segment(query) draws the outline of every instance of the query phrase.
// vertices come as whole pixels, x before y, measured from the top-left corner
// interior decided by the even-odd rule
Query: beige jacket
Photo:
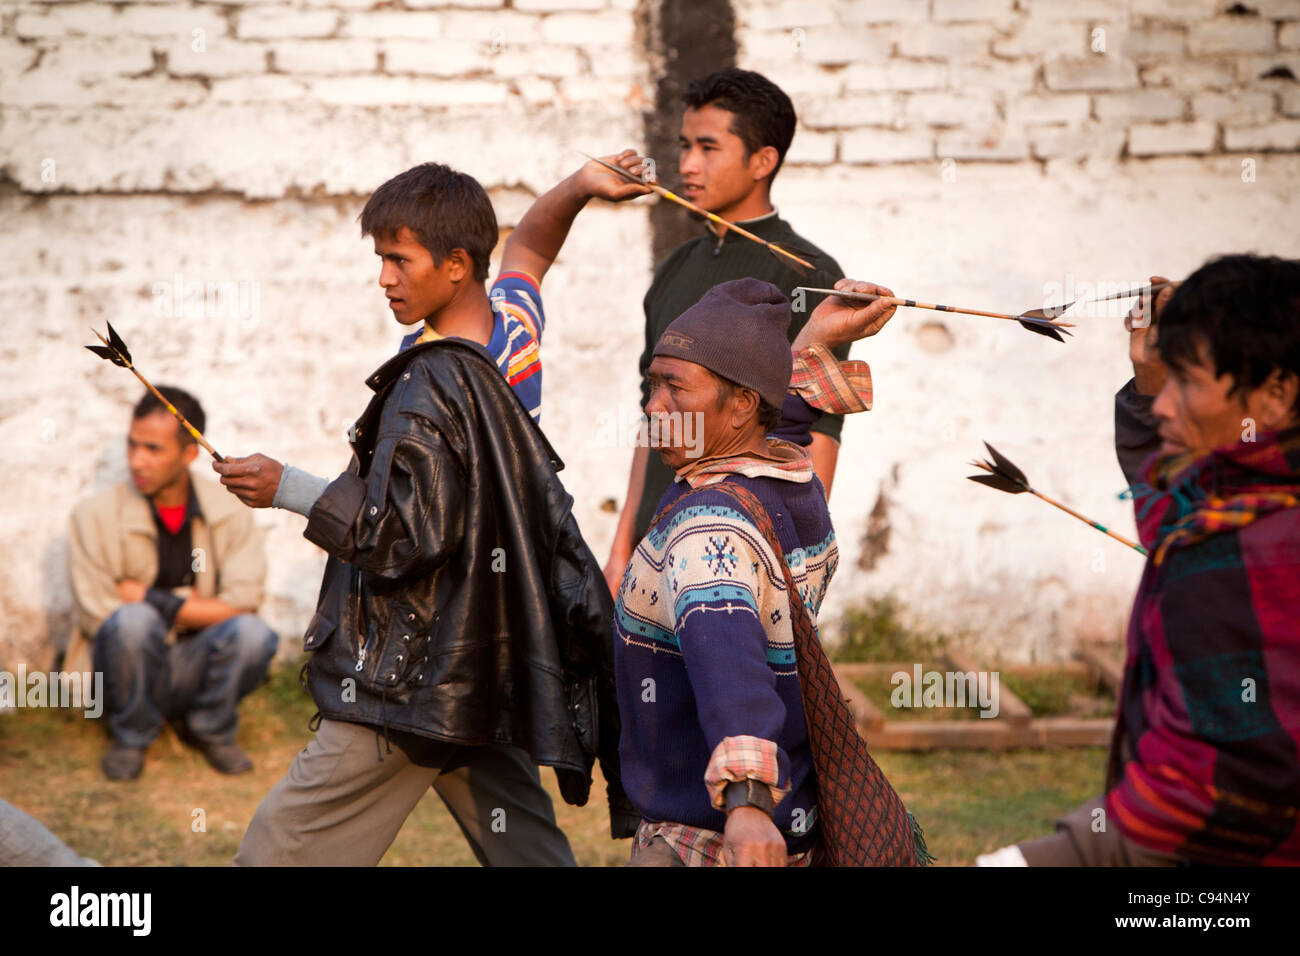
[[[71,515],[69,531],[69,572],[77,613],[77,628],[83,637],[91,641],[102,623],[124,603],[115,588],[119,580],[133,579],[149,587],[158,574],[157,532],[149,501],[129,482],[124,482],[80,502]],[[195,587],[174,589],[177,594],[220,599],[242,611],[255,611],[262,600],[266,568],[262,536],[253,522],[251,511],[216,481],[190,475],[202,515],[191,522]],[[174,629],[167,640],[176,638]]]

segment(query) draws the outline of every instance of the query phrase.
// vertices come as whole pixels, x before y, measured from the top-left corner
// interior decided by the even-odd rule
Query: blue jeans
[[[161,615],[146,602],[124,604],[102,624],[94,640],[94,668],[104,674],[106,702],[105,711],[111,736],[121,745],[144,748],[159,734],[164,719],[182,721],[193,738],[206,743],[233,743],[237,726],[237,703],[265,679],[279,636],[254,614],[239,614],[168,647],[166,641],[167,628]]]

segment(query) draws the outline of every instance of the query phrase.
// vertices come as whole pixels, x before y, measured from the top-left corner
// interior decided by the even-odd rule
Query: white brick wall
[[[112,369],[88,367],[64,398],[50,399],[49,381],[65,381],[85,326],[111,316],[160,380],[187,380],[204,399],[223,449],[277,453],[325,473],[344,464],[336,426],[366,399],[360,380],[397,338],[375,295],[371,249],[356,236],[355,214],[374,186],[414,163],[437,158],[475,173],[491,192],[507,229],[534,196],[576,166],[575,148],[595,152],[638,143],[654,91],[637,0],[139,0],[14,0],[0,9],[0,167],[14,186],[0,200],[6,256],[0,256],[0,305],[11,318],[11,345],[33,359],[0,384],[0,443],[23,450],[24,470],[0,465],[0,480],[31,500],[68,502],[120,472],[120,430],[135,384]],[[916,297],[1010,308],[1030,306],[1045,281],[1071,271],[1090,279],[1192,269],[1211,253],[1250,247],[1300,256],[1300,82],[1259,76],[1283,66],[1300,77],[1300,1],[1246,0],[1254,15],[1233,15],[1221,0],[733,0],[741,65],[766,72],[794,97],[801,125],[775,191],[782,213],[850,270]],[[944,320],[958,345],[947,357],[914,352],[916,316],[903,315],[877,340],[857,348],[877,372],[877,409],[848,423],[833,504],[844,559],[824,620],[865,595],[896,589],[935,625],[996,635],[1009,658],[1064,656],[1067,634],[1118,626],[1134,577],[1122,554],[1022,502],[960,496],[954,476],[982,439],[1010,441],[1075,505],[1123,528],[1129,513],[1105,493],[1120,481],[1110,459],[1108,392],[1125,374],[1113,342],[1086,329],[1064,349],[972,321]],[[592,409],[634,400],[641,297],[650,272],[647,202],[614,208],[592,204],[548,280],[547,431],[565,460],[584,532],[602,558],[617,520],[600,502],[623,499],[629,451],[591,447]],[[59,553],[64,515],[55,508],[0,516],[0,659],[27,654],[67,617]],[[262,282],[264,326],[246,341],[219,327],[175,326],[151,341],[148,287],[179,272]],[[309,617],[321,561],[292,516],[262,513],[275,552],[266,614],[291,637]],[[888,485],[902,542],[873,573],[856,570],[864,517]],[[296,352],[328,320],[347,330],[349,347],[307,359]],[[1067,448],[1024,409],[1029,388],[1072,440]],[[994,569],[920,589],[937,565]],[[284,426],[306,407],[319,422],[316,438]],[[68,442],[47,447],[35,437],[52,414]],[[1099,547],[1117,571],[1079,574]],[[610,318],[594,337],[588,321],[595,300]],[[1258,184],[1241,183],[1242,158],[1258,162]],[[1034,596],[1027,611],[1006,600],[1011,588]],[[934,510],[920,489],[954,505]],[[249,386],[274,375],[288,388]],[[909,482],[890,487],[893,463]]]

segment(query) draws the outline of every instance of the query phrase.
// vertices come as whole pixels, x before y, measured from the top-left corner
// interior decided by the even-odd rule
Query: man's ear
[[[750,155],[749,160],[749,169],[753,179],[757,182],[769,177],[775,172],[780,158],[779,152],[772,146],[764,146]]]
[[[733,392],[732,399],[732,411],[730,419],[731,426],[739,431],[744,430],[759,415],[760,398],[757,392],[750,388],[740,387]]]
[[[182,453],[182,461],[186,467],[190,466],[197,457],[200,447],[197,442],[190,442],[184,449]]]
[[[1284,373],[1282,369],[1275,369],[1259,388],[1258,393],[1263,403],[1260,427],[1266,430],[1285,428],[1297,424],[1300,417],[1295,411],[1297,396],[1300,392],[1300,378],[1294,373]]]
[[[460,282],[467,278],[472,278],[474,271],[472,258],[464,248],[453,248],[447,255],[446,260],[449,264],[448,277],[452,282]]]

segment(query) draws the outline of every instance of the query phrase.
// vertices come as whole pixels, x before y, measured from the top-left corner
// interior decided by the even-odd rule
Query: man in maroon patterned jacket
[[[1236,254],[1213,260],[1157,300],[1156,325],[1129,321],[1135,377],[1116,397],[1116,448],[1132,489],[1141,540],[1150,552],[1130,619],[1123,687],[1105,794],[1058,821],[1056,834],[1005,848],[978,862],[996,865],[1300,865],[1300,262]]]

